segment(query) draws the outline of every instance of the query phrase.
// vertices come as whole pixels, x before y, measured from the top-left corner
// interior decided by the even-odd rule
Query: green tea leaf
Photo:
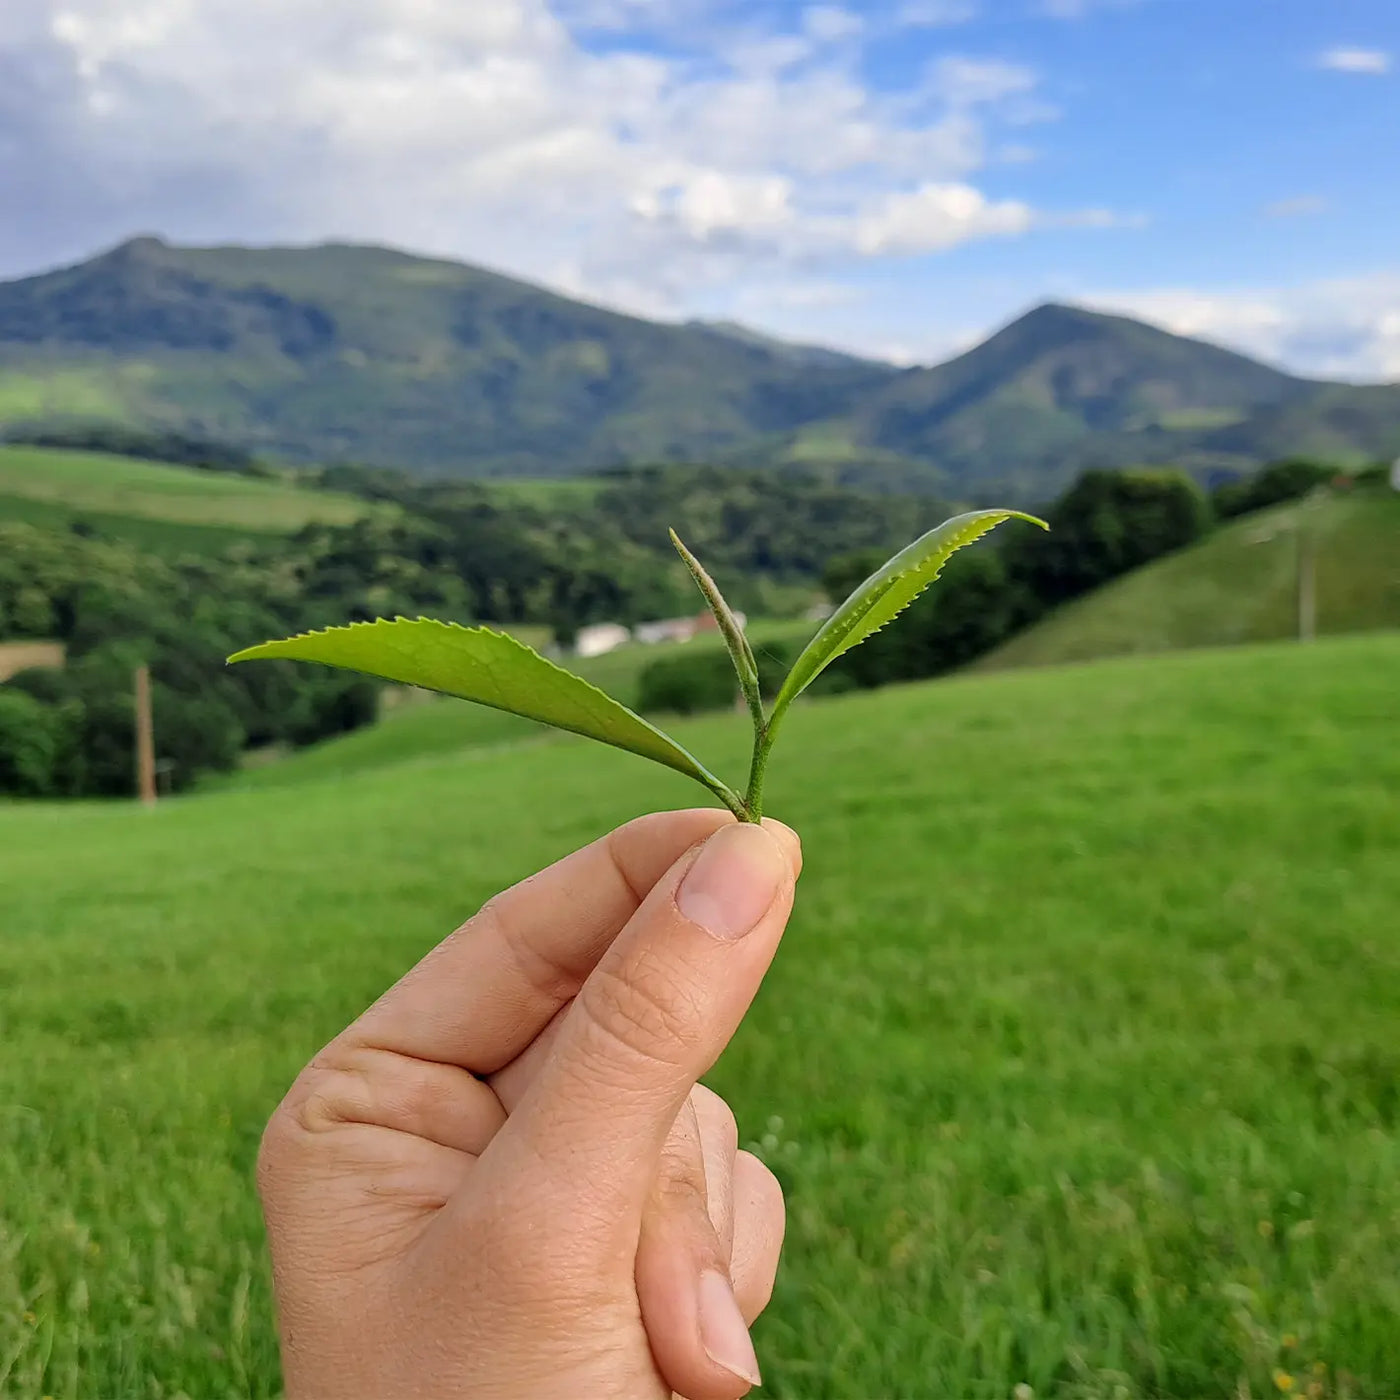
[[[744,631],[712,578],[678,536],[675,530],[670,529],[670,538],[711,609],[730,655],[742,690],[757,724],[763,723],[762,701],[756,660]]]
[[[228,658],[231,663],[260,659],[306,660],[356,671],[473,701],[570,731],[650,759],[700,781],[740,816],[744,807],[737,795],[664,733],[590,683],[551,662],[516,639],[485,627],[468,628],[432,620],[398,618],[332,628],[250,647]]]
[[[1039,518],[1010,510],[986,510],[959,515],[934,528],[892,558],[863,583],[830,616],[794,664],[775,702],[771,726],[794,700],[827,666],[892,621],[934,581],[952,554],[981,537],[999,523],[1013,517],[1049,529]]]

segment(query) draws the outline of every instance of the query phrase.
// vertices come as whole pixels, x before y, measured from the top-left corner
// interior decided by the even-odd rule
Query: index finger
[[[718,809],[695,809],[647,815],[636,819],[497,896],[429,954],[349,1028],[339,1039],[428,1061],[456,1065],[479,1075],[494,1073],[519,1055],[575,993],[653,886],[686,851],[735,818]]]

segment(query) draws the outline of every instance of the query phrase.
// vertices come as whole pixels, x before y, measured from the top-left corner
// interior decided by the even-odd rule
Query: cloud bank
[[[74,0],[7,0],[0,18],[0,180],[18,195],[0,233],[0,264],[12,269],[73,257],[138,228],[157,228],[177,239],[358,237],[487,261],[646,311],[684,310],[688,291],[807,268],[836,258],[900,257],[1033,230],[1041,214],[1018,202],[991,200],[973,182],[1002,123],[1024,122],[1039,80],[1025,67],[956,55],[928,65],[899,90],[876,90],[861,77],[867,22],[855,8],[816,3],[786,29],[761,28],[724,5],[686,0],[434,0]],[[922,6],[908,22],[955,18],[959,8]]]
[[[886,286],[915,261],[979,243],[1031,245],[1037,234],[1138,225],[1142,217],[1108,207],[1047,207],[1013,188],[1036,154],[1025,128],[1058,118],[1039,71],[970,46],[979,0],[901,0],[808,4],[779,21],[741,0],[0,0],[0,277],[72,261],[139,231],[187,242],[369,240],[484,263],[620,308],[660,316],[822,313],[818,337],[872,353],[922,344],[924,358],[972,332],[920,320],[916,282],[899,299],[910,326],[890,334],[859,315],[863,273],[883,268]],[[1231,294],[1183,290],[1101,293],[1117,304],[1319,372],[1400,375],[1393,278]],[[1026,0],[1026,15],[1068,21],[1131,8],[1131,0]],[[1381,50],[1337,47],[1318,60],[1341,73],[1383,74],[1391,61]],[[872,51],[919,44],[894,78],[870,78]],[[1316,198],[1299,196],[1269,207],[1275,218],[1318,211]],[[1015,306],[987,305],[989,322]]]

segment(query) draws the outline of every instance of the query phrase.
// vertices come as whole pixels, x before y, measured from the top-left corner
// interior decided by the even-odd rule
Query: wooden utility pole
[[[155,764],[149,666],[141,665],[135,670],[135,709],[137,775],[139,798],[148,808],[156,803]]]
[[[1310,641],[1315,638],[1317,609],[1316,588],[1316,555],[1313,522],[1305,516],[1300,522],[1296,531],[1297,557],[1297,633],[1299,641]]]

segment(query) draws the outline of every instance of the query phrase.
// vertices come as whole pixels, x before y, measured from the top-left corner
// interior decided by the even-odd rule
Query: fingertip
[[[783,849],[795,879],[801,876],[803,866],[802,840],[795,831],[784,823],[772,818],[763,818],[762,825],[778,842]]]

